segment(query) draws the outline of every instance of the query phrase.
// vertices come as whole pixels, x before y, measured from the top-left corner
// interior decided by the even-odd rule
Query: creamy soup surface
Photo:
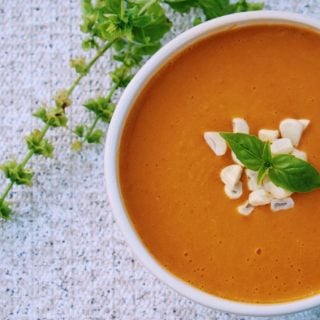
[[[226,197],[219,176],[221,168],[233,163],[229,152],[223,157],[216,157],[203,140],[203,131],[231,131],[231,120],[235,117],[245,118],[248,122],[252,133],[256,134],[260,128],[277,129],[280,121],[286,118],[306,118],[311,120],[311,124],[305,132],[299,148],[307,152],[309,161],[320,169],[320,35],[307,29],[283,25],[263,25],[235,29],[212,36],[195,44],[164,65],[139,96],[127,120],[121,143],[119,155],[119,172],[122,194],[130,217],[144,244],[156,259],[171,272],[201,290],[222,297],[239,301],[262,303],[289,301],[320,293],[320,191],[304,194],[294,194],[295,208],[287,211],[271,212],[268,206],[259,207],[248,218],[237,214],[236,207],[246,200],[248,192],[239,200],[231,200]]]

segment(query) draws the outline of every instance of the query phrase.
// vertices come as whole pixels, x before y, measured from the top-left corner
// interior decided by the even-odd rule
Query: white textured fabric
[[[70,151],[71,133],[60,129],[49,133],[56,146],[56,158],[52,160],[37,159],[31,162],[37,172],[33,188],[15,187],[11,199],[17,213],[11,222],[0,223],[0,319],[74,319],[165,320],[246,319],[210,310],[180,296],[158,281],[138,263],[128,248],[112,217],[104,187],[103,168],[103,146],[91,146],[82,153],[76,154]],[[71,83],[75,75],[68,67],[69,57],[79,54],[81,35],[79,31],[80,13],[79,0],[0,0],[0,148],[1,162],[16,155],[20,159],[26,150],[23,137],[40,123],[30,115],[42,101],[48,101],[58,89]],[[107,72],[112,66],[107,56],[94,70],[94,75],[85,80],[74,95],[75,104],[70,112],[70,128],[86,120],[89,116],[80,105],[85,98],[105,93],[108,88]],[[268,0],[267,9],[293,11],[320,17],[320,0]],[[171,37],[190,26],[191,18],[172,15],[176,26]],[[320,319],[320,308],[302,314],[289,316],[282,319]],[[4,177],[0,177],[0,188],[4,189]]]

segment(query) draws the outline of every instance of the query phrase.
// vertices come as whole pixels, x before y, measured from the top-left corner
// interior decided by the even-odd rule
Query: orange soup
[[[236,207],[245,201],[247,194],[238,200],[230,200],[225,196],[219,174],[222,168],[232,163],[230,151],[223,157],[216,157],[204,142],[202,134],[206,131],[231,131],[231,120],[235,117],[246,118],[254,135],[262,128],[278,128],[279,122],[285,118],[310,119],[311,124],[303,135],[299,148],[307,152],[309,161],[320,169],[320,35],[310,30],[286,25],[263,25],[239,28],[222,32],[200,41],[178,55],[162,67],[139,95],[127,120],[121,142],[119,157],[119,173],[122,193],[128,213],[137,231],[145,245],[156,259],[171,272],[201,290],[222,297],[239,301],[266,303],[290,301],[320,293],[320,192],[316,191],[305,194],[294,194],[295,207],[287,211],[272,212],[268,206],[257,207],[250,216],[244,217],[237,213]]]

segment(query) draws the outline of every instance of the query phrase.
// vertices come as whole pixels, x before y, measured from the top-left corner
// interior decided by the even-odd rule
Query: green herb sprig
[[[67,123],[67,117],[65,111],[67,107],[71,106],[72,102],[70,97],[74,90],[79,84],[83,77],[85,77],[94,65],[99,59],[112,45],[114,41],[110,41],[103,46],[96,54],[94,57],[85,67],[86,72],[80,73],[69,88],[61,90],[54,98],[54,107],[41,106],[33,115],[41,120],[44,124],[42,128],[34,130],[25,140],[29,151],[28,152],[20,163],[15,160],[9,160],[0,167],[4,173],[9,182],[0,198],[0,218],[9,219],[13,211],[10,206],[5,200],[9,194],[14,185],[24,185],[31,186],[32,184],[33,173],[31,169],[25,168],[32,157],[36,155],[41,155],[48,158],[53,157],[54,146],[45,137],[50,128],[62,127],[66,127]]]
[[[98,122],[109,123],[115,108],[115,93],[119,90],[125,88],[144,61],[161,47],[161,42],[165,34],[171,29],[172,25],[166,14],[165,7],[169,6],[174,10],[181,13],[187,12],[193,8],[200,8],[203,12],[206,20],[234,12],[254,10],[259,10],[263,8],[263,3],[252,3],[242,0],[232,3],[228,0],[99,0],[95,1],[89,0],[82,0],[83,16],[80,28],[86,37],[81,44],[84,51],[94,50],[94,58],[87,63],[84,57],[70,59],[70,67],[74,69],[77,76],[69,88],[59,91],[54,100],[53,106],[41,106],[33,115],[43,122],[42,128],[36,129],[25,139],[29,151],[20,162],[13,160],[8,161],[0,167],[9,181],[0,198],[0,218],[9,219],[14,211],[6,200],[14,185],[24,185],[31,186],[34,173],[27,166],[32,157],[39,155],[52,159],[54,152],[54,147],[50,141],[45,138],[48,131],[57,127],[67,127],[68,119],[65,110],[72,105],[71,96],[74,90],[85,76],[89,74],[96,62],[104,56],[107,51],[112,53],[112,59],[118,64],[110,76],[111,84],[109,92],[104,96],[91,99],[83,104],[86,109],[94,114],[94,118],[92,124],[79,124],[73,131],[77,139],[71,147],[79,152],[83,147],[84,143],[100,143],[104,134],[102,130],[97,128]],[[199,16],[196,23],[203,21]]]
[[[263,9],[265,3],[261,2],[252,3],[245,0],[242,0],[232,3],[228,0],[164,0],[165,4],[166,3],[174,9],[180,12],[188,12],[194,8],[200,8],[203,12],[205,16],[206,20],[209,20],[221,16],[233,13],[259,10]],[[201,18],[197,16],[195,25],[202,22]]]
[[[114,43],[111,49],[114,52],[112,58],[119,64],[110,75],[112,85],[109,93],[104,97],[99,97],[95,99],[91,99],[84,103],[84,107],[95,114],[92,125],[78,125],[74,131],[78,139],[73,145],[73,150],[81,150],[84,142],[91,143],[100,143],[103,136],[103,131],[95,128],[100,121],[106,123],[110,122],[115,106],[112,102],[113,96],[117,90],[126,87],[134,75],[135,70],[140,67],[145,57],[150,56],[160,48],[162,38],[170,29],[172,24],[166,16],[164,10],[159,1],[142,0],[136,1],[121,1],[117,0],[103,1],[99,1],[95,4],[88,0],[83,1],[83,23],[80,28],[87,36],[82,45],[85,50],[95,49],[105,42],[115,38],[117,39]],[[79,72],[83,69],[78,67]],[[75,65],[75,69],[77,72],[77,66]]]
[[[286,190],[293,192],[309,192],[314,190],[320,188],[320,174],[316,168],[309,163],[303,160],[297,158],[292,155],[284,154],[272,156],[271,152],[270,143],[259,140],[256,136],[239,133],[227,133],[224,132],[220,133],[236,156],[243,165],[249,169],[258,172],[258,183],[261,183],[264,177],[268,174],[271,181],[276,185]]]

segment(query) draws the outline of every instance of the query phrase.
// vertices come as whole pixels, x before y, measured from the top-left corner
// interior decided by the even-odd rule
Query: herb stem
[[[7,186],[3,193],[3,194],[0,199],[0,206],[4,201],[5,199],[8,195],[12,188],[14,184],[15,183],[11,181]]]
[[[74,90],[79,84],[82,79],[88,74],[91,69],[95,64],[114,43],[118,39],[114,37],[114,39],[110,41],[101,48],[94,57],[88,64],[86,70],[87,72],[78,76],[71,85],[67,91],[67,96],[70,97]],[[4,204],[4,201],[9,194],[15,183],[14,181],[10,181],[4,191],[0,199],[0,205]],[[19,165],[19,167],[23,169],[34,155],[35,154],[33,150],[30,150],[23,159]],[[50,128],[50,124],[46,124],[41,131],[39,139],[39,142],[41,142],[47,133]],[[114,86],[111,90],[108,96],[110,101],[114,91],[118,88]],[[97,117],[92,127],[92,131],[93,131],[100,117]]]
[[[26,164],[27,164],[34,154],[34,153],[35,152],[30,150],[27,154],[23,160],[20,164],[19,166],[20,168],[24,168]],[[40,142],[42,140],[41,138]]]
[[[87,136],[90,137],[96,126],[100,118],[98,115],[95,117],[95,119],[88,131]]]
[[[119,39],[115,38],[114,39],[110,41],[100,49],[94,57],[88,64],[86,68],[86,73],[82,74],[79,75],[67,91],[67,95],[70,96],[82,79],[84,77],[87,75],[93,66],[101,56],[103,56],[106,51],[114,44],[114,42],[118,40]]]
[[[97,114],[93,122],[86,135],[88,137],[90,137],[96,127],[97,123],[99,122],[100,118]],[[108,103],[110,102],[116,90],[117,90],[119,86],[116,82],[111,88],[109,92],[106,97]]]
[[[115,83],[111,88],[107,96],[106,97],[106,98],[108,102],[108,104],[111,100],[115,92],[118,88],[118,84]]]

